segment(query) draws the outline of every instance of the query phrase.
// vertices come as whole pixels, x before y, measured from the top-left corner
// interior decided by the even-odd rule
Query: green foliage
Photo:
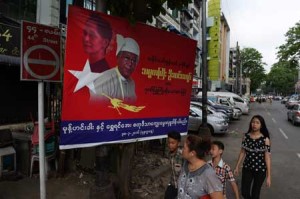
[[[290,28],[286,34],[285,35],[286,39],[286,43],[278,47],[278,49],[277,56],[280,61],[288,61],[290,62],[289,67],[294,68],[300,67],[298,65],[298,61],[300,61],[300,22],[297,22],[294,27]]]
[[[180,10],[184,7],[189,5],[187,4],[193,2],[190,0],[108,0],[107,3],[107,8],[111,13],[113,15],[122,17],[126,18],[132,23],[136,23],[137,21],[144,22],[152,22],[154,16],[155,17],[156,17],[160,14],[166,14],[166,11],[163,6],[164,3],[167,3],[167,5],[171,10],[176,9]]]
[[[262,58],[263,58],[260,52],[253,48],[245,48],[241,50],[240,55],[240,61],[243,77],[247,77],[250,78],[251,82],[251,86],[250,88],[251,92],[255,91],[256,89],[260,87],[261,83],[264,81],[266,76],[264,67],[262,67],[266,64],[262,62]]]
[[[294,85],[297,79],[297,71],[295,68],[291,68],[290,63],[289,61],[281,61],[273,65],[270,72],[267,77],[266,82],[266,86],[267,92],[270,91],[274,91],[279,94],[286,95],[290,94],[294,92]]]
[[[294,25],[296,26],[289,29],[285,35],[286,38],[285,43],[278,47],[277,57],[279,61],[273,65],[269,74],[268,75],[266,83],[266,90],[274,90],[278,93],[285,95],[290,94],[294,92],[294,86],[297,80],[297,68],[299,68],[300,54],[300,21]]]

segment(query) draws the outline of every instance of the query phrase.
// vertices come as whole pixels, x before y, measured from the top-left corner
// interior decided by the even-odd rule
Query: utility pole
[[[207,127],[207,90],[208,86],[207,77],[208,74],[207,73],[208,68],[207,67],[207,43],[206,36],[207,32],[206,18],[206,0],[202,0],[202,62],[203,66],[202,75],[202,100],[203,108],[202,112],[203,116],[202,117],[202,125],[203,127]]]
[[[199,130],[199,136],[200,136],[206,140],[210,140],[211,134],[207,124],[207,96],[208,84],[208,80],[207,55],[207,39],[206,41],[207,28],[206,19],[207,21],[206,12],[206,0],[202,0],[202,56],[201,54],[203,67],[202,72],[202,124]]]
[[[240,92],[241,90],[240,91],[241,79],[240,81],[241,75],[241,67],[240,52],[238,43],[237,41],[236,52],[236,93],[239,94],[240,94]]]

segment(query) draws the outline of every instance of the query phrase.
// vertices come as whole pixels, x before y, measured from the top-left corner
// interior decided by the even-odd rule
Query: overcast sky
[[[266,72],[269,72],[272,65],[277,61],[276,58],[277,47],[285,43],[285,33],[298,22],[300,21],[300,0],[228,0],[221,0],[222,4],[221,9],[225,16],[230,27],[230,39],[231,47],[235,47],[238,41],[240,48],[251,47],[256,49],[263,55],[263,62],[267,63],[267,66],[265,66]]]

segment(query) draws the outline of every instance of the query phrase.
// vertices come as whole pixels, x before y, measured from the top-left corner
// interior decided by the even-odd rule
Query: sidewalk
[[[53,199],[81,198],[83,199],[88,197],[89,192],[89,188],[93,182],[92,175],[88,174],[78,173],[80,172],[75,172],[67,175],[63,178],[57,178],[53,177],[47,180],[46,185],[46,194],[47,192],[46,198]],[[35,199],[40,199],[39,182],[39,176],[34,176],[33,178],[25,177],[22,179],[15,181],[0,181],[0,199],[22,199],[26,198]]]
[[[135,156],[133,167],[131,169],[133,177],[132,176],[130,187],[135,199],[139,198],[148,199],[156,198],[155,199],[163,198],[168,179],[169,171],[170,171],[167,167],[169,163],[162,155],[162,153],[155,152],[143,153],[141,149]],[[94,183],[94,175],[81,171],[77,171],[72,173],[68,173],[62,178],[51,177],[46,183],[46,187],[47,199],[67,199],[72,198],[89,199],[89,189]],[[21,199],[26,198],[35,199],[39,199],[39,178],[37,174],[33,178],[25,177],[15,181],[10,180],[0,181],[0,199]],[[223,142],[225,146],[225,153],[223,157],[226,162],[233,168],[239,151],[242,137],[242,133],[231,129],[227,135],[215,136],[212,137],[213,140],[219,140]],[[231,190],[228,193],[230,199]],[[238,184],[241,179],[237,179]],[[226,186],[231,189],[230,185]]]
[[[140,199],[138,198],[149,199],[155,198],[158,199],[163,198],[165,189],[169,178],[167,174],[170,170],[167,165],[169,164],[167,159],[162,158],[162,154],[157,152],[149,153],[138,152],[135,156],[133,165],[131,169],[132,175],[133,176],[130,182],[130,188],[134,199]],[[55,178],[54,175],[46,181],[46,198],[49,199],[74,199],[72,198],[89,199],[89,191],[93,184],[94,186],[95,177],[93,174],[81,171],[76,171],[71,173],[67,173],[64,178]],[[26,177],[19,179],[4,180],[0,181],[0,199],[22,199],[26,198],[35,199],[40,199],[39,182],[39,177],[36,173],[32,178]]]

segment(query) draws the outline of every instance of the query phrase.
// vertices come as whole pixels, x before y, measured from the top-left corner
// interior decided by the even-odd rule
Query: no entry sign
[[[41,81],[39,80],[48,81],[61,81],[60,56],[60,41],[61,33],[59,28],[52,27],[25,21],[22,21],[22,34],[21,38],[22,42],[21,49],[21,80],[32,80]]]

